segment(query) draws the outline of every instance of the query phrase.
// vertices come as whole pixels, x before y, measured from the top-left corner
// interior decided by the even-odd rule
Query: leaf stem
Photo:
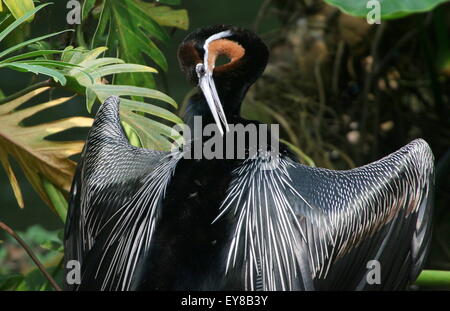
[[[15,231],[3,222],[0,221],[0,229],[4,230],[7,233],[15,239],[23,248],[34,262],[47,280],[53,286],[56,291],[61,291],[61,289],[52,276],[49,274],[44,266],[39,260],[31,249],[20,237]]]
[[[42,81],[31,85],[22,90],[4,98],[0,100],[0,105],[8,102],[18,98],[30,92],[40,88],[42,87],[53,86],[53,83],[51,79],[47,79],[49,80]]]
[[[436,270],[423,270],[416,281],[415,284],[419,286],[439,288],[448,289],[450,288],[450,271]]]

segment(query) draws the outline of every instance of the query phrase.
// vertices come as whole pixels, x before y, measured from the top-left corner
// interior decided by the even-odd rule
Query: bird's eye
[[[200,63],[196,65],[196,72],[199,78],[205,74],[205,68],[204,64]]]

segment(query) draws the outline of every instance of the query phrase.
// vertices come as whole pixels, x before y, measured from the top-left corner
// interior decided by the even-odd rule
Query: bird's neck
[[[245,85],[242,85],[238,88],[232,88],[230,91],[230,85],[216,84],[219,97],[227,119],[228,123],[231,124],[241,123],[242,119],[240,116],[240,110],[243,98],[244,98],[249,86]],[[185,123],[193,130],[195,120],[202,119],[202,126],[204,127],[210,124],[214,124],[215,122],[207,102],[201,91],[200,90],[190,98],[185,110],[184,119]]]

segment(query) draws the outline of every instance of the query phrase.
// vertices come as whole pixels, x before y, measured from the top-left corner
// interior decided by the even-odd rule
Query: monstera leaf
[[[366,0],[325,0],[326,2],[339,8],[346,13],[356,16],[365,17],[372,10],[372,6],[367,7],[371,3],[378,3],[381,11],[381,19],[392,19],[402,17],[410,14],[429,11],[441,3],[448,2],[448,0],[375,0],[370,1]]]
[[[159,150],[171,150],[174,142],[181,145],[182,139],[170,126],[182,122],[178,117],[161,104],[177,107],[175,101],[165,94],[153,89],[128,85],[110,85],[108,79],[113,82],[114,77],[129,73],[143,73],[150,76],[157,71],[153,68],[136,64],[129,64],[118,58],[98,57],[106,51],[106,47],[89,50],[69,47],[62,51],[46,49],[11,55],[22,48],[55,35],[50,34],[37,38],[31,39],[0,52],[0,68],[5,67],[17,70],[50,76],[55,82],[44,81],[1,100],[0,111],[0,160],[7,173],[19,206],[23,207],[24,204],[20,187],[9,161],[9,157],[14,158],[22,168],[27,178],[43,200],[57,212],[64,221],[67,206],[67,202],[64,195],[69,191],[75,164],[69,157],[80,152],[84,142],[57,142],[45,140],[47,136],[75,127],[87,127],[92,123],[90,118],[74,117],[45,124],[27,127],[22,125],[23,120],[42,110],[65,103],[70,98],[61,98],[21,110],[15,110],[33,97],[47,90],[48,86],[55,87],[64,87],[79,94],[86,95],[86,104],[89,112],[96,100],[102,102],[112,94],[122,97],[121,114],[124,128],[131,142],[136,145]],[[36,12],[47,5],[41,5],[26,13],[0,32],[0,41]],[[61,60],[54,60],[46,57],[61,53]]]
[[[48,205],[52,207],[60,214],[46,190],[45,183],[51,183],[54,187],[67,193],[70,189],[71,181],[76,163],[68,158],[81,152],[84,142],[80,141],[52,141],[45,139],[49,136],[76,127],[89,127],[92,123],[92,119],[84,117],[72,117],[32,126],[25,126],[21,123],[26,119],[46,109],[60,105],[68,101],[69,97],[59,98],[23,109],[17,109],[34,97],[48,90],[48,86],[32,91],[25,95],[4,104],[0,105],[0,160],[10,181],[15,196],[20,207],[24,206],[22,194],[20,187],[10,163],[9,157],[13,158],[19,164],[28,180],[39,195]]]
[[[117,95],[122,97],[122,117],[124,121],[124,126],[129,138],[133,136],[140,138],[136,145],[159,150],[171,150],[172,142],[181,143],[180,137],[168,126],[182,122],[178,117],[157,103],[147,103],[143,100],[158,100],[177,108],[176,102],[168,96],[152,88],[153,82],[142,87],[134,79],[125,79],[131,83],[121,85],[122,77],[130,73],[133,78],[137,74],[142,74],[153,81],[152,74],[157,72],[154,68],[137,64],[130,64],[119,58],[111,57],[100,57],[108,48],[102,47],[91,50],[69,47],[63,51],[47,49],[43,49],[12,56],[10,54],[37,42],[62,33],[63,31],[31,39],[0,52],[0,68],[7,67],[16,70],[51,76],[55,82],[51,86],[63,86],[80,94],[86,95],[87,109],[91,110],[93,104],[97,99],[102,103],[108,96]],[[143,41],[147,39],[142,29],[146,29],[158,39],[166,41],[167,35],[163,29],[147,15],[152,15],[164,25],[178,27],[187,27],[185,10],[172,10],[167,7],[154,5],[137,1],[128,0],[106,2],[101,14],[108,14],[129,8],[132,18],[128,19],[119,14],[116,20],[129,24],[129,30],[136,28],[136,35]],[[50,4],[44,4],[26,12],[22,16],[0,33],[0,41],[36,12]],[[147,50],[124,41],[122,45],[129,46],[134,50],[139,52],[138,60],[143,61],[141,52],[161,53],[154,45]],[[84,14],[95,7],[95,1],[85,1],[84,8]],[[62,52],[60,60],[48,59],[48,57]],[[159,121],[144,117],[150,116],[157,117]],[[119,85],[109,85],[107,79]],[[124,40],[129,38],[125,35]]]
[[[167,70],[167,62],[163,54],[153,40],[167,42],[169,37],[162,26],[177,27],[183,29],[187,29],[188,25],[188,19],[186,10],[173,10],[168,7],[146,3],[140,0],[104,1],[99,3],[91,0],[85,1],[83,9],[83,16],[87,17],[90,11],[100,11],[97,28],[91,42],[91,47],[107,45],[111,54],[119,57],[128,63],[145,64],[145,55],[154,61],[159,67],[165,71]],[[155,86],[154,77],[150,75],[125,74],[118,78],[118,83],[126,83],[139,86],[146,86],[151,88]]]
[[[144,99],[167,103],[174,108],[178,108],[176,102],[165,94],[157,90],[129,85],[115,85],[107,84],[106,77],[114,75],[139,72],[149,74],[157,72],[154,68],[136,64],[126,64],[121,58],[97,57],[107,49],[104,47],[90,50],[75,49],[68,47],[61,57],[64,62],[76,64],[75,68],[67,69],[65,73],[69,80],[68,85],[81,86],[85,88],[87,110],[90,111],[97,98],[102,103],[108,96],[115,95],[121,97],[121,119],[132,128],[138,136],[143,147],[160,150],[171,150],[173,141],[177,144],[181,144],[181,137],[168,125],[174,125],[182,122],[178,116],[156,103],[146,103]],[[158,118],[162,121],[157,121],[146,117],[146,115]],[[84,92],[80,88],[77,92]],[[140,98],[143,100],[137,100],[133,98]]]
[[[9,55],[32,44],[60,34],[69,30],[64,31],[48,34],[19,43],[0,52],[0,68],[7,67],[11,69],[26,72],[31,72],[35,74],[41,74],[46,75],[54,79],[58,83],[63,85],[66,83],[66,79],[63,74],[59,71],[60,68],[73,67],[74,65],[60,61],[43,59],[42,57],[54,54],[61,53],[61,51],[55,50],[42,50],[25,53],[13,56]],[[0,32],[0,42],[29,19],[33,17],[35,13],[50,4],[44,4],[37,7],[25,12],[18,9],[20,16],[14,22],[7,26],[4,30]],[[19,9],[18,1],[15,5]],[[27,6],[23,6],[22,9],[28,8]],[[11,2],[11,6],[14,7],[12,4],[16,2]],[[4,57],[9,56],[8,59]]]

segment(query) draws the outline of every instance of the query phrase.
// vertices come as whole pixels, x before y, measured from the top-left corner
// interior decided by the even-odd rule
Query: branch
[[[46,269],[36,256],[29,246],[25,243],[15,231],[4,223],[0,221],[0,229],[2,229],[16,240],[23,248],[34,262],[47,280],[53,286],[56,291],[61,291],[60,287],[53,278],[47,271]]]
[[[364,86],[362,93],[362,104],[363,102],[362,113],[360,123],[361,138],[364,138],[366,133],[366,123],[368,115],[368,109],[369,103],[368,96],[372,89],[372,87],[380,73],[377,66],[379,59],[379,47],[381,43],[381,40],[386,29],[387,22],[383,22],[377,27],[371,49],[372,62],[370,70],[365,79]]]
[[[43,81],[42,81],[29,86],[27,88],[23,89],[20,91],[4,98],[0,100],[0,105],[8,102],[18,98],[30,92],[40,88],[42,87],[53,86],[51,79]]]
[[[256,33],[258,31],[259,25],[267,10],[271,1],[272,0],[265,0],[262,4],[258,12],[253,25],[253,29]]]

